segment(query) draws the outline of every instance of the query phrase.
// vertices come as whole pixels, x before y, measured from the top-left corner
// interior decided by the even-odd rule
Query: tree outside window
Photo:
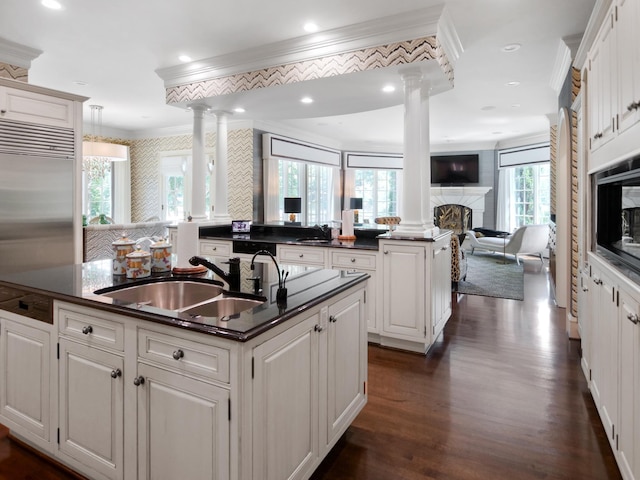
[[[550,164],[529,165],[515,168],[513,179],[513,190],[514,200],[513,204],[515,223],[515,227],[532,224],[541,224],[548,223],[550,219]]]
[[[112,162],[107,160],[92,157],[83,158],[83,180],[84,184],[83,199],[83,211],[88,220],[100,215],[105,215],[112,218],[113,206],[113,195]]]
[[[396,170],[364,169],[355,170],[355,181],[354,196],[363,198],[363,219],[371,221],[377,217],[398,215],[398,194],[399,172]]]

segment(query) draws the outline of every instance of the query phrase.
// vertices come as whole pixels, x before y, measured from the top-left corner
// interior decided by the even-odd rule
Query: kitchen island
[[[13,435],[54,459],[91,478],[102,479],[259,479],[308,478],[366,403],[367,380],[365,297],[367,274],[300,266],[280,266],[289,273],[286,304],[276,301],[278,271],[273,265],[256,263],[256,270],[250,270],[247,261],[241,264],[241,292],[229,292],[229,297],[262,298],[265,302],[236,314],[210,317],[168,310],[144,302],[128,303],[95,293],[131,282],[111,274],[111,261],[96,262],[3,276],[0,280],[0,356],[3,368],[0,374],[0,421],[11,429]],[[153,282],[173,282],[171,277],[159,277]]]

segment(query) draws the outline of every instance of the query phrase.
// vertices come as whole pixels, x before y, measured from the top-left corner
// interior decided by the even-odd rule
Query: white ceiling
[[[85,104],[85,119],[90,119],[89,104],[103,105],[103,126],[116,128],[132,137],[163,128],[189,125],[193,115],[184,109],[166,105],[164,85],[156,70],[179,65],[178,55],[187,54],[195,60],[221,56],[307,35],[301,25],[312,19],[325,31],[444,3],[436,0],[326,0],[319,2],[292,0],[237,0],[233,2],[148,0],[99,2],[95,0],[60,0],[64,9],[56,11],[42,7],[39,0],[2,0],[0,38],[43,51],[31,64],[29,83],[91,97]],[[552,86],[562,39],[584,32],[595,0],[445,0],[446,7],[464,49],[455,65],[455,88],[431,97],[430,130],[432,144],[462,149],[469,145],[487,145],[548,132],[550,119],[557,111],[557,93]],[[346,102],[343,95],[309,105],[298,104],[302,85],[279,87],[271,93],[279,107],[262,105],[233,116],[233,120],[260,120],[330,139],[336,145],[351,149],[397,149],[402,143],[403,94],[399,74],[379,79],[381,83],[393,81],[398,89],[377,103],[385,108],[361,112],[369,107]],[[365,88],[353,74],[352,87],[330,85],[334,93],[349,88]],[[515,43],[522,44],[517,52],[503,53],[501,47]],[[509,81],[520,81],[519,87],[505,86]]]

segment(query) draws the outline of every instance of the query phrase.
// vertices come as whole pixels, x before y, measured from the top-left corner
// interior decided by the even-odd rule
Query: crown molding
[[[454,65],[464,51],[464,49],[454,25],[449,11],[445,8],[442,13],[438,22],[438,27],[436,37],[438,41],[444,50],[451,65]]]
[[[535,134],[519,137],[508,139],[498,142],[496,146],[496,150],[499,150],[524,146],[529,145],[545,143],[550,143],[550,131],[546,131]]]
[[[23,45],[10,41],[0,37],[0,61],[6,63],[19,67],[30,69],[32,60],[33,60],[43,53],[42,51]]]
[[[571,67],[571,51],[564,41],[560,40],[558,43],[558,47],[549,83],[552,89],[558,94],[560,93],[570,67]]]
[[[576,52],[574,60],[574,64],[580,71],[584,68],[587,58],[587,56],[612,3],[612,0],[596,0],[596,4],[595,4],[590,17],[581,42],[579,47]]]
[[[165,88],[266,68],[278,65],[302,61],[318,57],[378,46],[437,34],[439,21],[444,8],[442,4],[431,7],[390,16],[326,31],[320,33],[307,35],[258,47],[179,65],[157,69],[156,72],[164,82]],[[446,51],[450,56],[455,54],[455,41],[450,39],[452,51]]]

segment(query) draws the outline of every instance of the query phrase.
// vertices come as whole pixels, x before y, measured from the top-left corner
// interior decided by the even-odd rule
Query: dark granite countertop
[[[100,260],[87,263],[57,267],[12,274],[0,275],[0,286],[18,290],[26,294],[37,294],[86,306],[146,320],[214,335],[237,341],[246,341],[291,318],[368,278],[367,274],[292,265],[280,265],[281,269],[290,272],[286,284],[288,293],[286,306],[279,306],[276,301],[276,292],[278,288],[278,271],[272,263],[255,263],[255,270],[250,270],[250,262],[240,262],[242,283],[239,295],[254,295],[254,283],[250,278],[255,276],[261,278],[259,295],[267,300],[260,306],[231,317],[202,317],[194,318],[184,313],[143,305],[118,305],[116,301],[107,296],[94,294],[98,290],[115,286],[132,284],[140,281],[112,275],[112,260]],[[167,281],[174,277],[170,274],[154,275],[141,281]],[[196,277],[198,281],[215,279],[209,272]],[[235,292],[226,292],[231,296]]]
[[[200,239],[235,241],[244,241],[265,243],[338,248],[347,248],[378,251],[378,236],[388,230],[377,228],[355,229],[356,240],[352,241],[333,239],[325,243],[319,243],[304,241],[304,239],[311,239],[320,237],[321,231],[313,227],[284,225],[270,225],[253,224],[249,234],[232,234],[231,225],[205,226],[200,227]]]

